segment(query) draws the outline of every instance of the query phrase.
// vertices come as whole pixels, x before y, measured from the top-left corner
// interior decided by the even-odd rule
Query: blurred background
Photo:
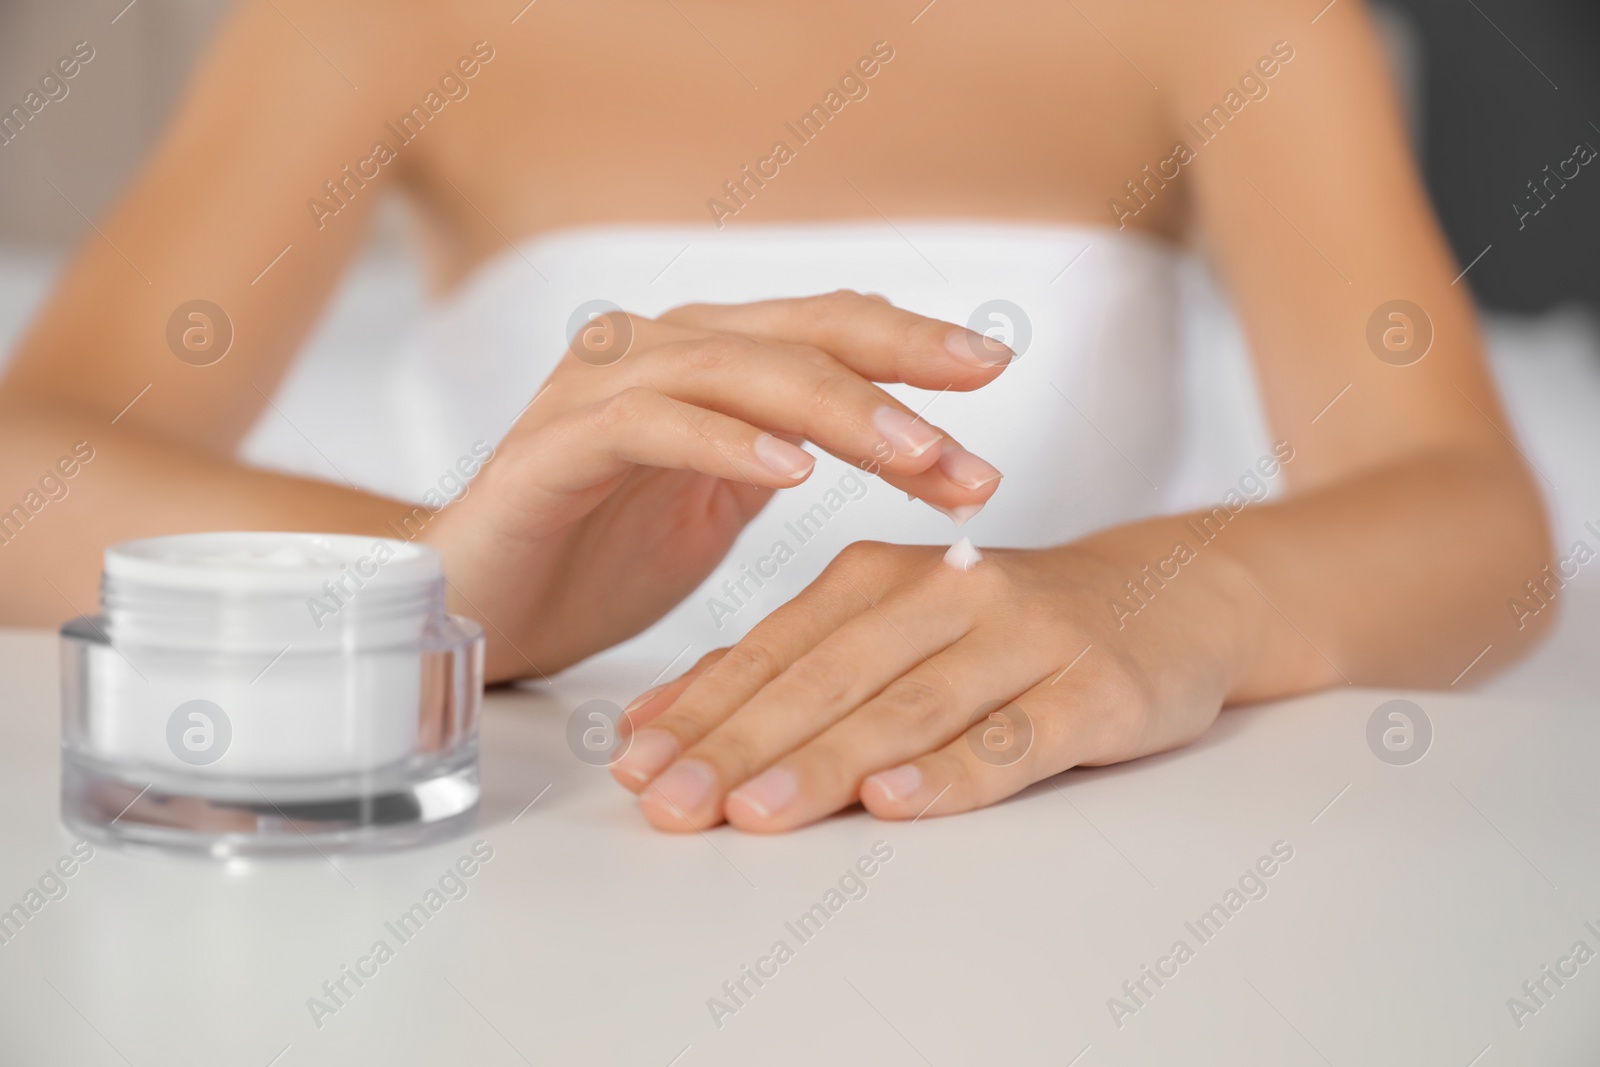
[[[1379,7],[1415,128],[1417,149],[1438,211],[1463,266],[1485,252],[1466,278],[1484,308],[1528,315],[1578,305],[1600,309],[1600,178],[1583,171],[1548,208],[1519,226],[1514,204],[1530,202],[1528,184],[1568,157],[1582,140],[1600,149],[1600,5],[1590,0],[1401,0]],[[157,137],[197,56],[231,3],[227,0],[0,0],[0,101],[8,109],[77,41],[88,40],[96,58],[71,85],[70,101],[0,151],[0,242],[49,254],[71,244],[110,203]],[[1310,13],[1322,1],[1304,0]]]

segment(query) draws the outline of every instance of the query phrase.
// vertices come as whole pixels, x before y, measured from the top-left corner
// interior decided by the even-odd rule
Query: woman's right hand
[[[838,293],[740,305],[686,305],[653,320],[614,311],[584,330],[477,477],[470,492],[431,520],[423,538],[444,554],[453,610],[482,621],[488,640],[486,674],[491,681],[554,671],[635,634],[663,615],[707,576],[775,490],[803,483],[815,462],[798,444],[807,440],[962,521],[981,508],[997,488],[1000,473],[872,383],[902,382],[925,389],[969,391],[994,380],[1012,356],[1008,349],[966,329],[896,308],[880,297]]]

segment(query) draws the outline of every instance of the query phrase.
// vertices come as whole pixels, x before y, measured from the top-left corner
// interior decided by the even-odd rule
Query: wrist
[[[511,563],[516,555],[496,546],[485,535],[485,524],[463,510],[458,501],[433,514],[425,529],[415,538],[441,554],[446,582],[444,593],[448,613],[477,621],[485,633],[485,678],[490,684],[550,672],[541,640],[529,625],[530,614],[525,607],[535,583]]]
[[[1348,680],[1329,656],[1338,656],[1337,635],[1327,633],[1317,607],[1271,576],[1283,570],[1282,534],[1272,530],[1274,512],[1263,504],[1243,513],[1220,508],[1146,520],[1125,543],[1161,557],[1146,570],[1140,566],[1137,591],[1150,604],[1149,577],[1167,576],[1166,595],[1182,584],[1181,596],[1168,596],[1171,614],[1181,616],[1185,641],[1211,658],[1221,671],[1224,702],[1243,703],[1288,696]]]
[[[1239,700],[1258,670],[1265,603],[1257,595],[1247,562],[1231,552],[1202,521],[1207,513],[1155,517],[1097,532],[1064,549],[1093,562],[1090,571],[1103,608],[1097,615],[1108,639],[1139,657],[1158,654],[1165,660],[1151,665],[1155,675],[1188,685],[1201,682],[1222,700]]]

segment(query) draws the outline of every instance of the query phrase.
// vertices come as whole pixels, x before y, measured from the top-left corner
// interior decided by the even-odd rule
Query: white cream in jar
[[[290,844],[314,831],[342,843],[414,833],[420,826],[458,818],[476,804],[476,728],[482,681],[482,633],[475,623],[446,614],[441,560],[430,548],[410,542],[351,535],[231,532],[184,535],[130,542],[106,549],[101,616],[74,620],[63,628],[64,802],[69,818],[120,836],[171,838],[186,826],[200,837],[168,843],[215,845],[215,834],[232,835],[230,851]],[[107,805],[126,792],[133,806],[119,818]],[[203,817],[173,817],[185,804]]]

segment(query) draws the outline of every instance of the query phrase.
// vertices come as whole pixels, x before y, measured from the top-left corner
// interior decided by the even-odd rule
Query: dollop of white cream
[[[970,570],[980,562],[983,558],[979,550],[971,543],[970,538],[964,536],[952,545],[943,558],[945,564],[957,570],[965,572]]]

